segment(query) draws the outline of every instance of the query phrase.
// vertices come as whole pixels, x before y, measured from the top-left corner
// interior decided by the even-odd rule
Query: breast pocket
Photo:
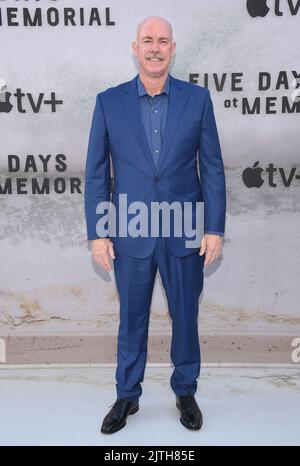
[[[176,131],[178,133],[199,131],[200,129],[200,125],[199,121],[188,121],[190,122],[179,123],[179,124]]]

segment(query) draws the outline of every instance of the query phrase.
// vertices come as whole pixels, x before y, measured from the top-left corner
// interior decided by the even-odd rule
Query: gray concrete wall
[[[138,72],[130,50],[137,23],[149,14],[160,14],[173,24],[177,53],[171,72],[177,78],[196,81],[203,86],[206,73],[214,105],[226,172],[228,198],[226,231],[222,260],[206,270],[204,288],[200,303],[199,331],[211,349],[205,353],[206,360],[269,360],[290,362],[290,340],[300,334],[299,291],[300,254],[299,243],[299,151],[300,146],[299,113],[284,113],[282,107],[285,97],[292,107],[293,77],[300,72],[296,49],[299,38],[299,14],[292,16],[286,2],[281,2],[282,16],[275,15],[273,1],[267,1],[271,11],[264,17],[251,17],[246,8],[246,1],[192,0],[186,5],[178,0],[153,1],[148,5],[136,0],[99,3],[94,1],[20,2],[9,0],[0,4],[2,16],[0,58],[0,78],[7,84],[7,91],[14,94],[18,88],[36,103],[40,92],[48,100],[52,91],[63,103],[52,113],[49,105],[42,104],[39,113],[33,113],[27,96],[22,101],[23,114],[18,109],[15,95],[10,98],[13,108],[9,113],[0,112],[0,166],[2,187],[6,178],[12,178],[12,194],[0,194],[0,335],[9,339],[10,362],[77,360],[76,348],[81,348],[80,359],[110,361],[107,345],[114,345],[118,322],[118,299],[112,272],[109,276],[92,263],[86,237],[82,193],[70,193],[71,178],[79,179],[82,188],[88,135],[96,93],[133,77]],[[59,26],[23,27],[22,8],[41,8],[44,15],[49,7],[56,7],[61,14],[64,7],[83,8],[86,16],[94,5],[99,7],[102,26]],[[159,361],[167,351],[171,326],[164,293],[158,276],[153,296],[150,333],[155,348],[160,341],[163,350],[150,352],[152,360]],[[247,188],[242,179],[243,170],[257,162],[263,168],[261,188]],[[31,177],[41,181],[49,177],[50,195],[31,194]],[[242,101],[247,98],[252,107],[255,97],[260,99],[261,114],[242,114]],[[259,74],[263,71],[271,74],[270,89],[258,90]],[[19,26],[7,26],[7,7],[16,7]],[[8,155],[18,155],[21,169],[15,173],[8,171]],[[66,193],[53,193],[55,179],[62,176],[66,179]],[[34,155],[38,173],[25,172],[26,155]],[[56,154],[65,154],[66,171],[60,173],[55,166]],[[16,194],[17,178],[27,178],[26,194]],[[233,90],[231,73],[241,73],[240,90]],[[215,88],[213,73],[225,79],[223,90]],[[271,162],[277,169],[271,182],[266,170]],[[39,155],[51,156],[45,173]],[[295,172],[289,186],[285,186],[281,176],[288,178],[293,168]],[[109,7],[111,26],[105,24],[105,7]],[[271,96],[273,104],[271,114],[266,112],[266,104]],[[252,339],[249,348],[244,342],[241,347],[241,336]],[[88,342],[88,335],[96,338],[96,350]],[[237,108],[224,107],[235,98]],[[272,338],[266,342],[264,334]],[[25,350],[30,355],[24,360]]]

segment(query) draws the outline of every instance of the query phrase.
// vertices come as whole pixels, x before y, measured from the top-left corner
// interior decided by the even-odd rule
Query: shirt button
[[[156,129],[153,131],[156,133],[159,131]]]
[[[160,151],[156,149],[155,152],[158,153]]]
[[[158,110],[154,110],[154,113],[157,114],[158,112]]]

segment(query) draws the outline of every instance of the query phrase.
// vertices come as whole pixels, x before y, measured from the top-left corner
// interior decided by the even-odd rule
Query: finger
[[[111,270],[111,267],[109,262],[108,255],[106,252],[105,254],[101,256],[106,270],[109,271]]]
[[[218,255],[217,254],[213,254],[211,259],[211,263],[215,261],[217,259]]]
[[[215,261],[219,256],[220,254],[220,250],[218,249],[215,251],[213,251],[211,252],[210,261],[209,263],[211,263]]]
[[[205,247],[201,245],[200,252],[199,250],[199,255],[202,256],[205,252]]]
[[[95,254],[93,257],[95,262],[102,267],[104,267],[104,264],[100,255],[99,254]]]
[[[207,251],[207,253],[205,259],[204,265],[206,268],[209,264],[210,265],[212,257],[212,253],[211,251]]]
[[[97,254],[93,253],[92,256],[93,261],[96,263],[100,263],[99,260],[99,258]]]
[[[93,259],[95,262],[96,263],[102,267],[102,268],[106,269],[106,266],[103,260],[103,259],[102,255],[98,253],[94,253],[93,255]]]
[[[215,255],[215,259],[214,260],[222,258],[221,257],[221,255],[222,251],[220,247],[216,252]]]
[[[204,237],[203,237],[201,241],[199,256],[200,254],[201,256],[205,253],[206,247],[206,241]]]
[[[115,259],[115,255],[113,246],[111,243],[109,246],[109,253],[111,258],[114,259]]]
[[[106,265],[103,260],[102,257],[99,257],[98,261],[97,262],[98,265],[105,270],[107,270]]]
[[[103,258],[102,256],[101,261],[101,266],[102,266],[104,270],[108,272],[110,270],[109,267]]]
[[[103,257],[99,257],[99,266],[100,264],[102,268],[106,270],[106,266],[102,258]]]

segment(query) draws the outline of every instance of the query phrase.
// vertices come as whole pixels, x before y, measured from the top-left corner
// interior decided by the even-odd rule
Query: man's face
[[[140,66],[140,71],[150,77],[157,77],[162,75],[168,70],[173,54],[175,53],[176,43],[172,41],[171,32],[168,24],[161,21],[150,21],[141,26],[137,39],[132,44],[133,53],[137,56]]]

